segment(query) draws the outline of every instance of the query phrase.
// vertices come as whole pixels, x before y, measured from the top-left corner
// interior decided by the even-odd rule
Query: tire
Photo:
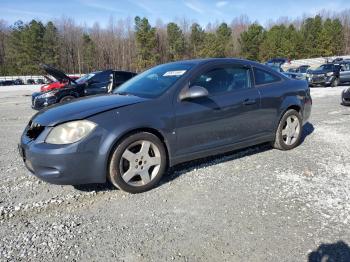
[[[69,101],[75,99],[75,97],[70,95],[66,95],[68,96],[65,96],[60,99],[60,103],[68,102]]]
[[[331,86],[333,87],[337,87],[339,84],[339,78],[336,78],[332,81]]]
[[[302,132],[302,118],[300,114],[295,109],[291,109],[286,111],[279,123],[276,133],[275,140],[273,143],[273,147],[280,150],[290,150],[296,147],[300,144]],[[295,123],[294,121],[298,121]],[[288,125],[290,126],[288,129]]]
[[[141,193],[149,190],[153,188],[158,184],[166,170],[167,164],[167,153],[164,145],[158,137],[148,132],[138,132],[127,137],[117,144],[111,154],[108,169],[108,173],[107,178],[113,185],[121,190],[131,193]]]

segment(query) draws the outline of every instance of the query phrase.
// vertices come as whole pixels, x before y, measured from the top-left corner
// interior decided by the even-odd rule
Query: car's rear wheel
[[[165,148],[163,144],[157,136],[147,132],[140,132],[129,136],[122,140],[115,148],[112,154],[109,164],[109,168],[108,179],[113,185],[122,190],[131,193],[140,193],[151,189],[157,185],[165,172],[167,164],[167,156]]]
[[[68,96],[65,96],[60,99],[60,103],[68,102],[69,101],[75,99],[75,97],[70,95],[66,95]]]
[[[295,109],[290,109],[285,113],[281,119],[276,132],[276,136],[273,145],[276,149],[285,150],[289,150],[294,148],[299,145],[301,140],[302,130],[302,120],[301,116],[298,111],[294,110]]]

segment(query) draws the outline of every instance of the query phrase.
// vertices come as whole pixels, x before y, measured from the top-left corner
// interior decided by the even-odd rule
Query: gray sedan
[[[204,59],[183,61],[160,65],[150,69],[133,78],[122,85],[112,94],[84,98],[46,109],[38,113],[31,119],[22,136],[19,150],[26,166],[34,175],[48,182],[58,184],[66,184],[105,183],[107,179],[115,186],[128,192],[135,193],[143,192],[156,186],[169,166],[188,161],[270,141],[275,148],[282,150],[292,149],[300,143],[303,125],[310,116],[312,102],[306,81],[293,80],[264,65],[250,61],[234,59]]]

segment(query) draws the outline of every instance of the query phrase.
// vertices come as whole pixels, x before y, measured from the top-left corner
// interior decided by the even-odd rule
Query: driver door
[[[178,150],[175,155],[180,155],[198,152],[209,149],[236,143],[252,138],[259,133],[259,119],[260,95],[258,90],[253,87],[251,79],[251,68],[241,65],[223,65],[206,69],[191,80],[190,88],[193,86],[201,86],[207,89],[209,96],[190,100],[177,101],[176,106],[176,128]]]

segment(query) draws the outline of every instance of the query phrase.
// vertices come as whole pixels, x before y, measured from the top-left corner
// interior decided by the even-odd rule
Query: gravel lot
[[[79,187],[50,185],[40,181],[26,171],[18,154],[16,146],[23,129],[34,112],[30,108],[30,94],[33,89],[4,89],[0,88],[0,241],[0,260],[67,261],[217,261],[306,261],[310,258],[317,257],[318,251],[325,253],[339,261],[350,261],[350,221],[350,109],[340,105],[340,93],[343,88],[312,88],[314,104],[310,123],[305,126],[303,143],[297,149],[286,152],[271,149],[267,144],[232,153],[181,165],[171,170],[158,188],[144,194],[132,195],[116,190],[107,185],[94,185]]]

